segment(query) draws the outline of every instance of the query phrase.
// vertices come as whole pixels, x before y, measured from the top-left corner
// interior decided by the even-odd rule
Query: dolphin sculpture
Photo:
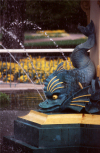
[[[75,68],[71,70],[65,70],[63,67],[63,63],[60,63],[57,68],[46,80],[44,90],[45,94],[47,98],[44,102],[40,103],[39,106],[41,109],[38,111],[45,112],[61,112],[67,109],[71,109],[79,112],[84,108],[85,108],[86,103],[89,102],[89,97],[92,95],[88,92],[89,90],[91,81],[94,79],[95,75],[95,67],[93,63],[89,57],[87,53],[87,51],[93,47],[95,43],[95,30],[93,21],[91,21],[90,24],[85,27],[79,25],[78,28],[84,35],[88,37],[87,41],[84,43],[78,45],[74,50],[71,56],[71,58],[73,65]],[[77,99],[78,96],[78,101]]]

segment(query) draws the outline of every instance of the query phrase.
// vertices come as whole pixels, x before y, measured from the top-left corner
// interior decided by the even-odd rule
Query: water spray
[[[29,76],[23,68],[19,63],[9,51],[9,50],[5,48],[1,43],[0,45],[5,49],[6,49],[9,54],[20,67],[27,76],[31,82],[35,87],[42,100],[44,101],[44,99],[41,94],[38,90],[31,78]]]
[[[71,70],[72,68],[71,63],[69,62],[64,54],[61,50],[61,48],[59,48],[59,50],[62,55],[66,61],[68,61],[70,68]],[[58,46],[56,42],[51,38],[50,37],[45,31],[45,33],[46,37],[50,39],[50,41],[52,41],[56,47],[57,49]],[[43,30],[42,32],[44,32]]]
[[[34,66],[32,61],[31,60],[30,56],[29,55],[26,51],[25,47],[24,46],[19,40],[16,35],[15,36],[12,32],[8,31],[3,27],[2,26],[2,30],[5,32],[15,40],[17,41],[26,54],[26,55],[29,59],[34,70],[35,70],[36,76],[38,79],[40,83],[41,86],[42,84],[39,77],[38,78],[38,74]],[[45,98],[46,99],[47,99],[45,94],[43,88],[42,88]],[[4,46],[3,47],[4,49]],[[5,47],[5,49],[6,49],[6,48]],[[9,51],[9,53],[10,53],[10,52]],[[28,77],[29,79],[29,76]]]

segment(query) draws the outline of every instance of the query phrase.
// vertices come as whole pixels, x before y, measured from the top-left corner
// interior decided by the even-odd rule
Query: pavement
[[[84,34],[69,34],[69,35],[62,37],[56,37],[50,38],[52,37],[47,38],[37,39],[29,40],[25,40],[25,43],[33,43],[36,42],[34,43],[38,42],[36,43],[41,42],[55,41],[68,40],[73,40],[83,38],[83,39],[86,38]]]
[[[68,34],[67,36],[59,37],[52,37],[54,38],[50,37],[39,39],[25,40],[24,43],[33,43],[36,42],[34,43],[38,42],[36,43],[41,42],[56,41],[67,40],[73,40],[83,38],[83,39],[87,37],[83,34]],[[2,43],[1,40],[0,43]]]
[[[0,83],[0,92],[4,92],[8,93],[12,91],[12,92],[16,91],[27,90],[37,90],[41,91],[44,87],[44,85],[40,85],[29,83],[13,83],[13,81],[10,85],[10,83],[2,83],[4,82]]]

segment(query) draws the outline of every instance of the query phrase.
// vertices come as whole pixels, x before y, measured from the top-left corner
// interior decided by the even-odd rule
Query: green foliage
[[[80,23],[84,26],[85,23],[86,25],[86,16],[84,12],[82,10],[80,4],[80,0],[76,1],[76,0],[74,1],[70,0],[72,1],[67,0],[61,1],[52,0],[44,1],[31,1],[27,0],[26,10],[26,14],[27,18],[35,23],[39,26],[43,28],[42,29],[46,30],[47,29],[64,29],[68,32],[69,32],[68,30],[73,28],[72,26],[76,25],[77,27],[78,23]],[[75,29],[74,30],[75,32]]]
[[[10,102],[9,95],[6,94],[1,92],[0,95],[0,107],[3,108],[1,107],[6,107],[9,103]]]
[[[0,42],[2,38],[2,34],[0,34]]]

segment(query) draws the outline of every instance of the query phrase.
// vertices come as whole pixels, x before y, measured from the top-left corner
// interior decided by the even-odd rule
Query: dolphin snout
[[[39,107],[43,108],[47,108],[48,102],[48,100],[45,100],[45,101],[39,104]]]

